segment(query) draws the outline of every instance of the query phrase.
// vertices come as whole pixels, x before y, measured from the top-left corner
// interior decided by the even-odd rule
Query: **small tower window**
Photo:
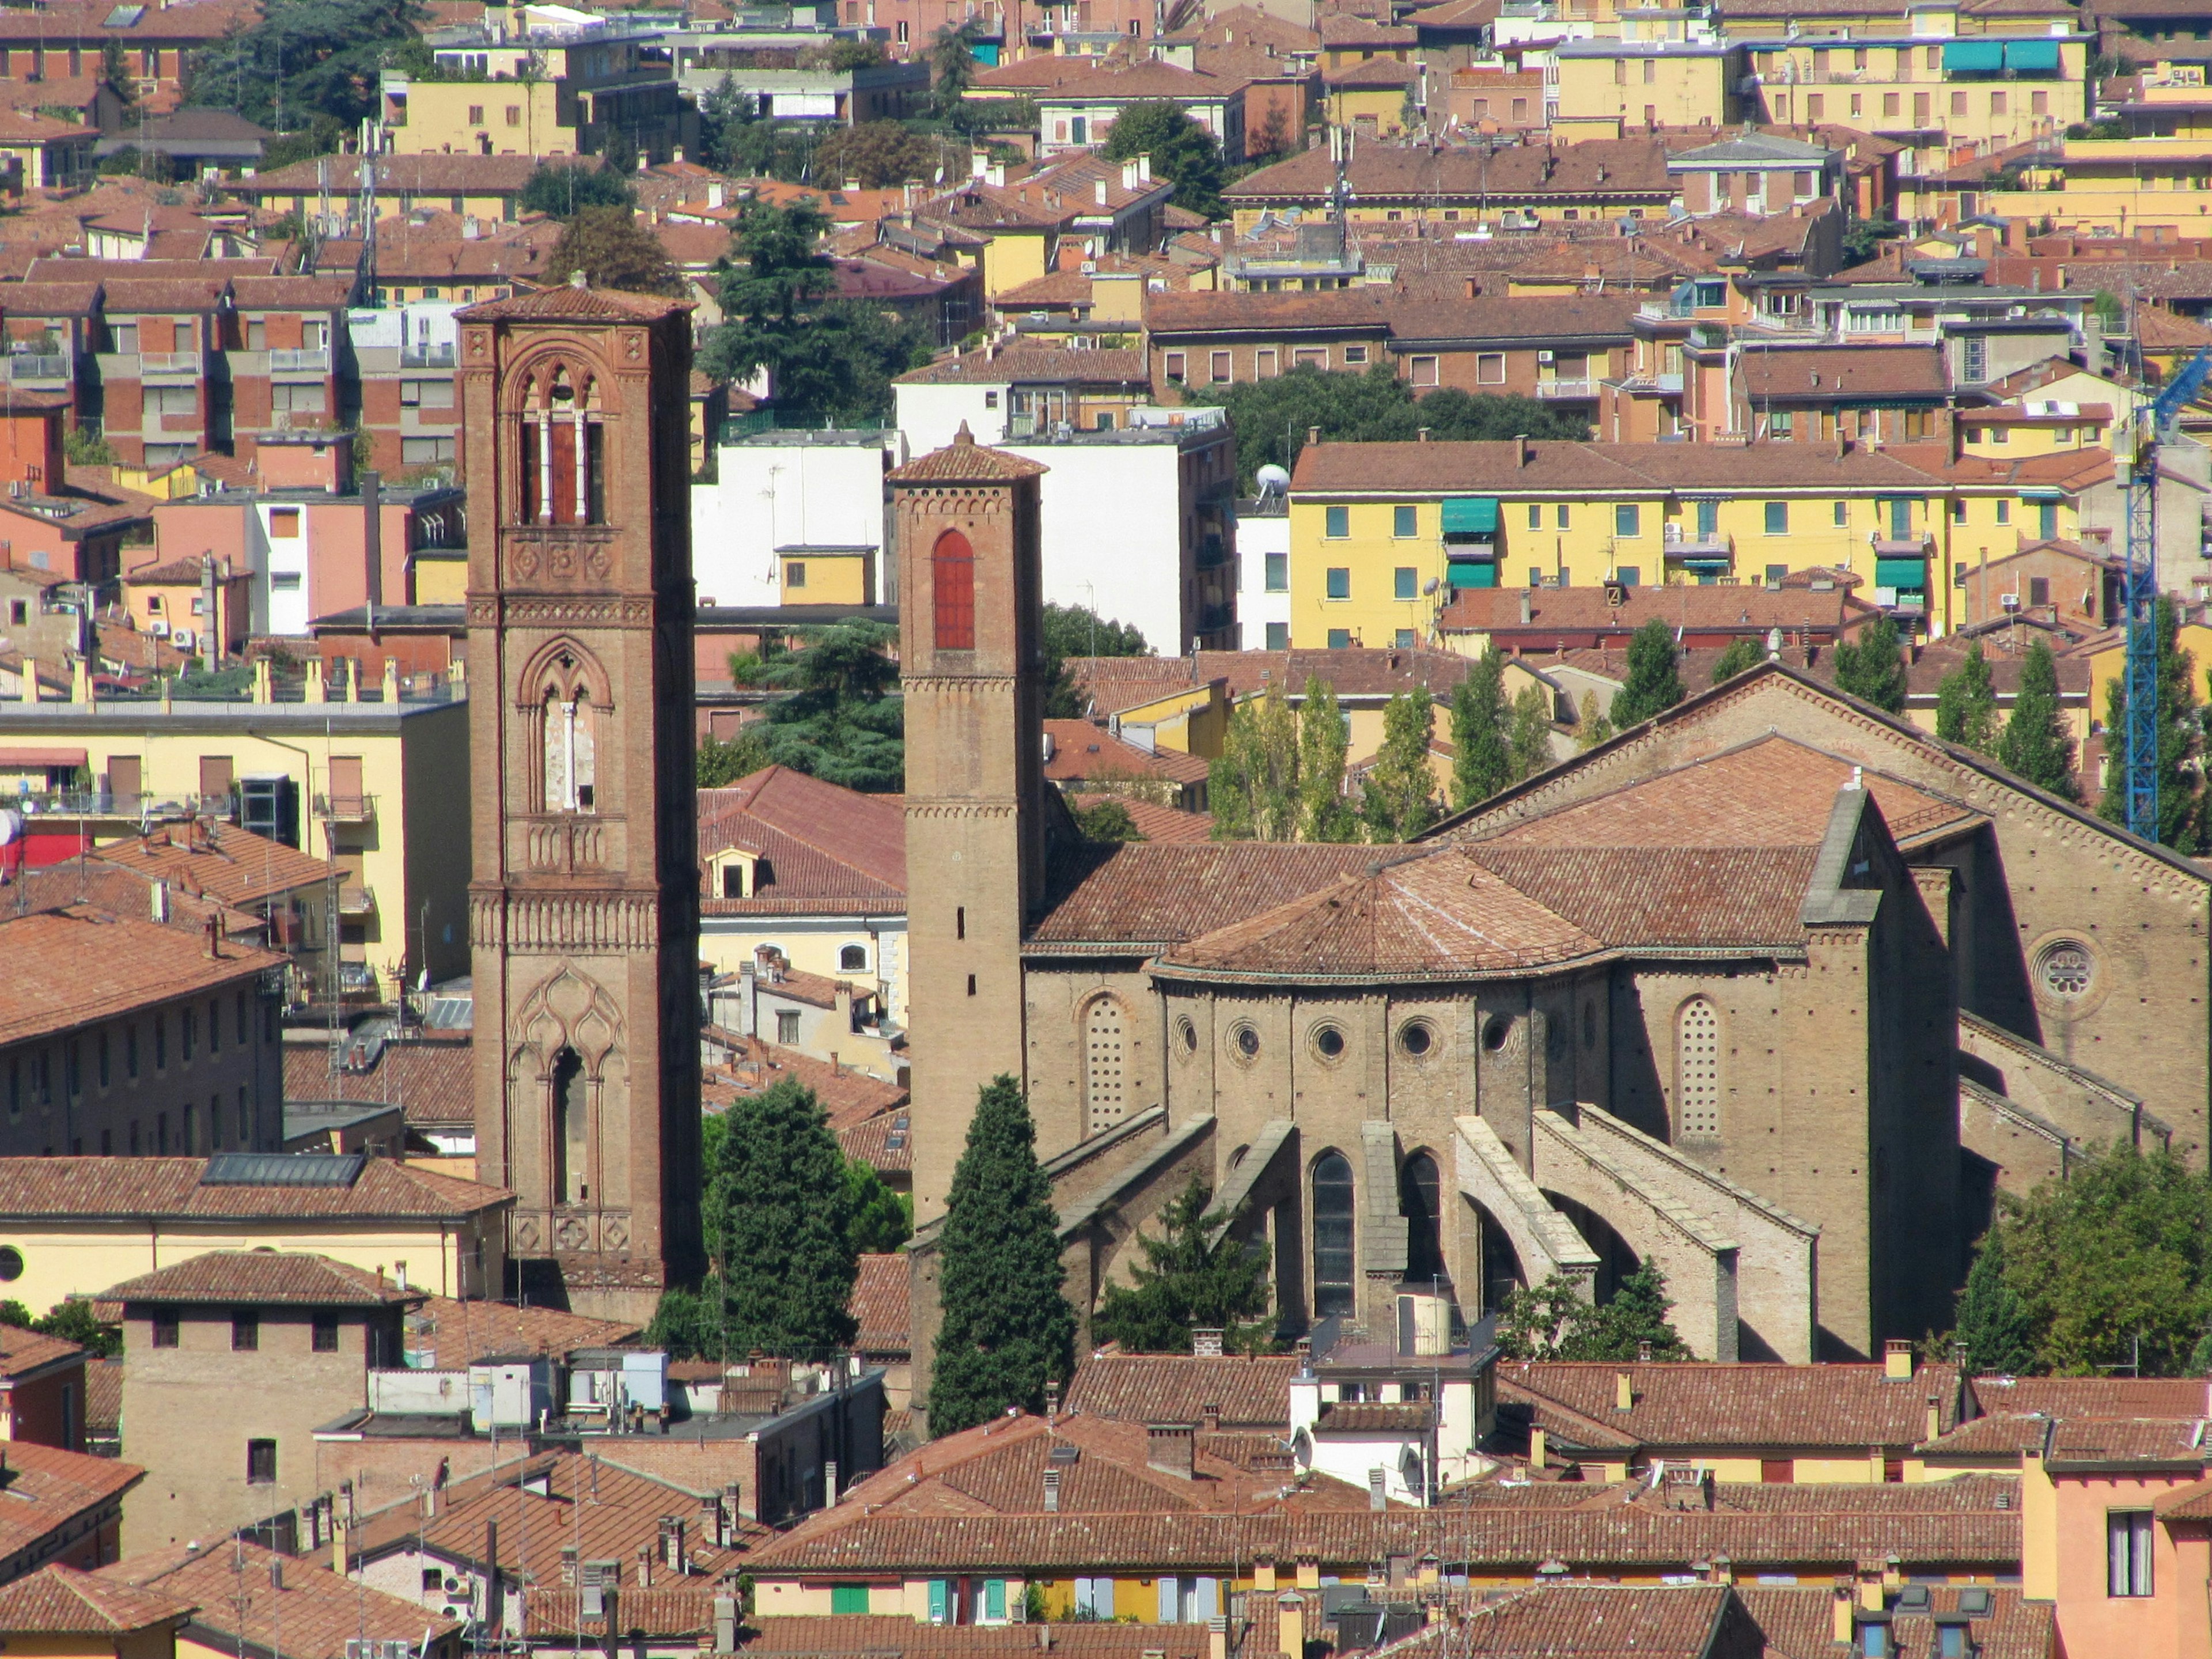
[[[975,646],[975,556],[970,544],[959,532],[948,530],[939,536],[932,551],[934,642],[938,650],[972,650]]]
[[[586,1087],[580,1058],[573,1049],[563,1047],[555,1057],[552,1077],[554,1180],[549,1184],[562,1205],[587,1202],[587,1117]]]
[[[1090,1133],[1096,1133],[1119,1121],[1126,1111],[1125,1073],[1125,1024],[1122,1006],[1112,996],[1100,996],[1089,1006],[1085,1014],[1085,1095]]]
[[[1683,1005],[1678,1017],[1677,1050],[1678,1121],[1683,1137],[1713,1137],[1720,1133],[1720,1097],[1717,1012],[1711,1000],[1704,997],[1694,997]]]

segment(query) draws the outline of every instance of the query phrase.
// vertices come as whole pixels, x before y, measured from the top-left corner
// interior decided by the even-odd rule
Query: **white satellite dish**
[[[0,809],[0,848],[14,843],[21,833],[23,823],[21,814],[13,809]]]

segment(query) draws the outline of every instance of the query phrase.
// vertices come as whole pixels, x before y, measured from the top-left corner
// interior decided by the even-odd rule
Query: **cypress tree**
[[[2077,799],[2073,741],[2062,725],[2055,659],[2047,644],[2039,639],[2031,647],[2023,663],[2013,710],[1997,744],[1995,757],[2001,765],[2027,781],[2069,801]]]
[[[2170,597],[2157,600],[2156,630],[2158,698],[2156,755],[2158,841],[2178,851],[2192,855],[2205,850],[2206,833],[2200,776],[2193,763],[2200,748],[2203,726],[2194,687],[2193,655],[2178,644],[2179,612]],[[2125,823],[2125,687],[2124,677],[2115,678],[2108,687],[2106,764],[2100,814],[2113,823]]]
[[[1449,730],[1455,751],[1450,797],[1454,811],[1464,810],[1502,789],[1512,779],[1507,735],[1507,707],[1503,689],[1503,656],[1494,649],[1475,660],[1466,678],[1453,690]]]
[[[1978,640],[1970,645],[1965,659],[1939,683],[1936,714],[1936,737],[1987,755],[1995,750],[2000,732],[1992,676]]]
[[[2035,1358],[2033,1324],[2018,1293],[2006,1282],[2002,1230],[1993,1227],[1978,1249],[1960,1299],[1954,1339],[1966,1347],[1968,1365],[1977,1372],[2015,1376],[2033,1367]]]
[[[813,1092],[787,1079],[756,1096],[741,1097],[730,1106],[712,1190],[720,1205],[721,1330],[729,1351],[814,1358],[850,1343],[856,1327],[847,1308],[857,1270],[845,1160]]]
[[[1541,686],[1532,683],[1522,690],[1514,700],[1510,739],[1511,759],[1516,781],[1549,768],[1553,760],[1550,743],[1552,722],[1551,694]]]
[[[1833,650],[1837,689],[1894,714],[1901,714],[1905,707],[1907,680],[1900,635],[1893,620],[1885,614],[1863,630],[1857,641],[1838,642]]]
[[[1615,733],[1611,720],[1599,708],[1595,692],[1585,690],[1579,706],[1577,739],[1578,747],[1585,751],[1609,740]]]
[[[937,1340],[928,1413],[933,1434],[945,1435],[999,1416],[1010,1406],[1040,1412],[1048,1379],[1065,1382],[1072,1376],[1076,1316],[1065,1296],[1055,1214],[1048,1181],[1036,1156],[1034,1125],[1016,1079],[1002,1073],[982,1089],[950,1192],[940,1237],[942,1324]]]
[[[1136,1240],[1145,1261],[1131,1267],[1133,1286],[1109,1285],[1093,1322],[1094,1335],[1134,1352],[1189,1353],[1193,1328],[1220,1328],[1231,1352],[1265,1345],[1264,1326],[1240,1322],[1246,1316],[1264,1314],[1267,1304],[1267,1265],[1265,1252],[1225,1231],[1218,1242],[1208,1242],[1208,1209],[1212,1194],[1194,1173],[1184,1191],[1162,1214],[1163,1237],[1140,1233]]]
[[[1231,713],[1222,754],[1210,763],[1209,800],[1214,819],[1213,837],[1218,840],[1287,841],[1295,837],[1297,822],[1299,754],[1296,720],[1284,696],[1275,691],[1240,704]]]
[[[1428,761],[1433,731],[1434,702],[1426,691],[1415,690],[1393,694],[1384,709],[1384,737],[1365,781],[1363,803],[1371,839],[1380,843],[1409,841],[1437,819],[1433,775]]]
[[[1612,702],[1611,719],[1615,729],[1623,729],[1650,719],[1681,701],[1686,693],[1679,672],[1678,656],[1673,635],[1664,623],[1656,618],[1643,624],[1632,637],[1628,649],[1626,681]]]
[[[1762,653],[1758,645],[1750,638],[1740,636],[1731,640],[1714,665],[1712,682],[1717,685],[1757,665],[1762,659]]]

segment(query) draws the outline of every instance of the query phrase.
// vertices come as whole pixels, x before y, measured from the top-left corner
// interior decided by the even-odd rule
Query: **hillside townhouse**
[[[1152,179],[1149,156],[1120,163],[1073,152],[1018,173],[977,156],[975,173],[964,185],[918,204],[911,216],[914,234],[930,239],[932,253],[941,248],[981,270],[986,299],[1060,269],[1066,261],[1115,253],[1151,253],[1164,240],[1172,182]]]
[[[277,1553],[260,1542],[240,1539],[213,1549],[197,1540],[172,1547],[139,1550],[102,1569],[94,1581],[95,1595],[130,1593],[143,1598],[168,1597],[192,1609],[177,1633],[177,1659],[222,1659],[248,1651],[307,1658],[331,1642],[374,1643],[386,1653],[403,1644],[419,1659],[462,1659],[463,1622],[439,1615],[427,1618],[420,1604],[369,1590],[309,1559]],[[321,1632],[351,1633],[317,1640]]]
[[[1480,228],[1523,228],[1591,222],[1668,219],[1674,188],[1666,168],[1667,148],[1657,140],[1640,137],[1498,149],[1354,144],[1344,169],[1352,199],[1343,210],[1348,221],[1361,227],[1464,225],[1470,233]],[[1337,169],[1326,149],[1313,149],[1247,175],[1223,192],[1240,237],[1251,234],[1262,213],[1295,208],[1316,215],[1328,210],[1337,188]]]
[[[532,153],[483,155],[472,145],[459,152],[398,153],[372,158],[371,181],[378,218],[403,217],[420,207],[476,216],[490,223],[509,223],[520,216],[521,194],[539,161]],[[334,155],[298,162],[233,181],[227,188],[260,210],[277,213],[299,213],[321,224],[336,221],[357,230],[364,193],[359,155]],[[597,156],[581,156],[568,164],[598,167]]]
[[[1135,103],[1173,100],[1231,155],[1244,152],[1247,128],[1243,80],[1155,60],[1036,58],[979,71],[968,95],[974,99],[1025,96],[1035,102],[1040,123],[1040,155],[1049,156],[1062,150],[1103,144],[1119,113]]]
[[[188,57],[253,21],[254,9],[234,0],[184,0],[135,9],[102,4],[100,0],[56,0],[16,17],[0,19],[0,81],[99,78],[105,73],[105,57],[111,43],[121,55],[121,71],[133,96],[160,113],[183,101]]]
[[[146,1472],[138,1465],[27,1442],[15,1442],[5,1446],[6,1490],[11,1500],[0,1523],[0,1584],[13,1585],[45,1567],[86,1572],[114,1560],[119,1553],[121,1515],[125,1497],[140,1488]]]
[[[97,356],[100,431],[123,464],[161,469],[229,443],[233,431],[227,383],[211,371],[210,355],[221,351],[230,336],[234,313],[228,277],[182,274],[112,278],[104,282],[103,340]]]
[[[1743,53],[1738,46],[1726,40],[1618,39],[1564,40],[1550,53],[1557,67],[1550,129],[1557,140],[1618,139],[1660,128],[1720,129],[1737,121],[1742,110],[1737,89],[1743,79]]]

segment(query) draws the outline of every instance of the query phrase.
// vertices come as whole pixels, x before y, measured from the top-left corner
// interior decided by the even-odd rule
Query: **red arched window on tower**
[[[939,650],[969,650],[975,647],[975,556],[969,543],[959,532],[948,530],[939,536],[932,551],[935,647]]]

